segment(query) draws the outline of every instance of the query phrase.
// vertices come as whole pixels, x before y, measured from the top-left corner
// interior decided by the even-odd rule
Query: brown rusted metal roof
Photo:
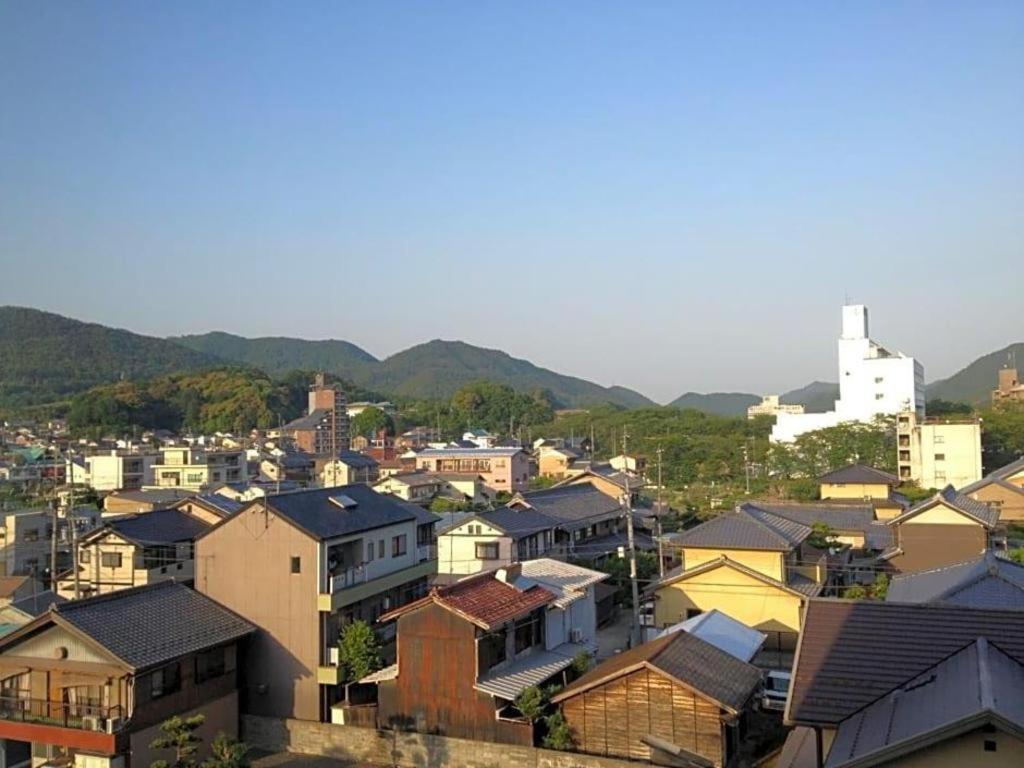
[[[1016,660],[1024,662],[1024,611],[979,609],[937,604],[913,604],[831,599],[812,599],[808,603],[794,667],[786,720],[791,724],[834,726],[858,710],[982,636]]]

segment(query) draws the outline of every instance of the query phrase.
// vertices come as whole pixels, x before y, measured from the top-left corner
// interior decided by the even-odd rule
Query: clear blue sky
[[[693,390],[775,391],[835,377],[834,342],[844,295],[871,306],[874,336],[923,360],[929,380],[947,375],[980,354],[1024,338],[1020,285],[1024,240],[1024,2],[538,2],[6,2],[0,11],[0,300],[160,335],[221,329],[242,334],[346,338],[381,356],[436,336],[500,348],[560,371],[632,386],[662,401]]]

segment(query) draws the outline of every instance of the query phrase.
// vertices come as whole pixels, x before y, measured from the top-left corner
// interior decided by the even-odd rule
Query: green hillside
[[[359,382],[374,389],[414,398],[447,398],[464,385],[474,381],[485,380],[507,385],[520,392],[547,391],[555,404],[561,407],[583,407],[610,403],[628,408],[652,405],[652,401],[637,392],[620,387],[607,388],[579,378],[559,374],[497,350],[486,349],[456,341],[433,340],[413,347],[389,357],[373,368],[369,378]]]
[[[204,334],[173,337],[170,340],[187,347],[222,359],[255,367],[274,376],[279,376],[293,370],[319,370],[331,372],[346,378],[356,378],[359,373],[379,362],[372,355],[350,342],[339,340],[307,340],[283,337],[246,338],[222,332],[212,332]]]
[[[725,416],[745,415],[748,407],[761,401],[760,397],[745,393],[711,393],[705,394],[693,392],[687,392],[668,404],[671,407],[682,409],[693,409],[709,414]]]
[[[782,395],[779,400],[785,404],[793,404],[804,405],[806,412],[821,413],[834,409],[834,404],[839,395],[839,384],[831,382],[815,381],[801,388],[793,390]]]
[[[990,402],[992,390],[996,389],[998,378],[998,371],[1012,359],[1019,361],[1018,368],[1024,367],[1024,343],[1015,343],[977,359],[961,370],[948,378],[931,383],[927,388],[927,396],[930,401],[938,399],[955,402],[965,402],[974,405],[984,405]]]
[[[0,306],[0,407],[17,407],[61,400],[91,387],[127,379],[149,378],[176,372],[203,370],[223,363],[211,355],[190,349],[164,339],[145,336],[92,323],[87,323],[31,308]]]

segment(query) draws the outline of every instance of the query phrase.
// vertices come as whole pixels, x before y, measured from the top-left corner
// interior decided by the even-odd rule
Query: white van
[[[784,711],[788,696],[792,673],[779,670],[769,670],[765,675],[763,683],[760,705],[763,710]]]

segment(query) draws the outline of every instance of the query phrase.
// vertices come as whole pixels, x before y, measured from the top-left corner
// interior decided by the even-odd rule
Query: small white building
[[[887,349],[869,337],[868,311],[865,305],[847,305],[842,308],[842,331],[838,341],[839,377],[840,397],[835,403],[835,410],[824,413],[778,413],[771,435],[772,442],[792,443],[800,434],[848,422],[870,422],[879,416],[893,416],[904,411],[913,411],[923,420],[925,410],[924,375],[923,366],[913,358]]]

